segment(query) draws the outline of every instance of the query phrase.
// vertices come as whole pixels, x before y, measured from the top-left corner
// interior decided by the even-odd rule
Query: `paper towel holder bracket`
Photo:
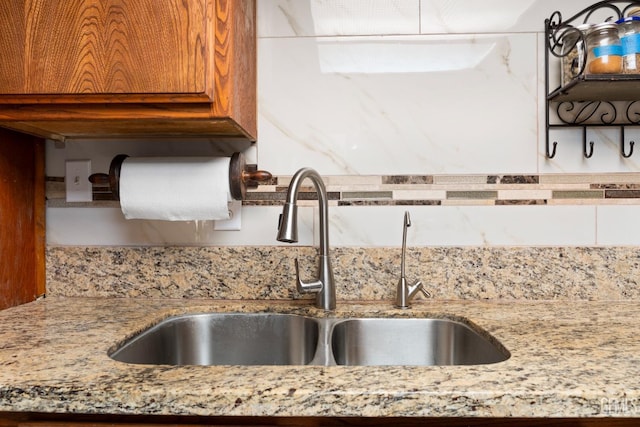
[[[272,179],[272,174],[266,171],[258,170],[256,164],[246,164],[245,158],[242,153],[236,152],[231,156],[229,170],[229,181],[231,197],[235,200],[246,200],[246,189],[253,189],[257,188],[260,182],[265,182]],[[108,185],[114,200],[120,200],[119,191],[119,184],[121,167],[125,159],[130,156],[123,154],[118,154],[112,159],[108,174],[102,173],[98,173],[90,175],[89,180],[92,184],[101,185]]]

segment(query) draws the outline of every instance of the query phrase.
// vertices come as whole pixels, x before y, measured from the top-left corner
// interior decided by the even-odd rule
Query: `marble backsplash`
[[[483,246],[498,247],[549,247],[636,246],[640,240],[640,174],[457,175],[323,176],[329,196],[331,240],[332,247],[396,247],[401,243],[403,211],[410,210],[413,225],[408,237],[408,246],[451,247]],[[50,246],[268,246],[280,245],[275,238],[278,220],[291,176],[275,176],[273,180],[247,193],[247,198],[243,202],[241,231],[216,231],[212,223],[125,220],[116,201],[109,200],[102,189],[94,186],[94,201],[85,203],[66,203],[64,178],[49,176],[47,183],[47,241]],[[300,247],[317,245],[317,202],[312,187],[304,187],[300,195],[299,224]]]
[[[143,297],[275,300],[311,298],[296,293],[294,259],[299,257],[302,277],[306,281],[316,273],[316,249],[308,246],[180,247],[62,247],[49,246],[47,254],[47,293],[52,296],[109,297]],[[500,248],[493,247],[459,248],[455,247],[421,248],[408,248],[407,267],[407,280],[421,279],[434,299],[575,300],[640,300],[640,289],[637,284],[640,277],[640,249],[631,247],[544,247]],[[332,255],[338,300],[379,301],[393,301],[400,270],[400,248],[332,248]]]

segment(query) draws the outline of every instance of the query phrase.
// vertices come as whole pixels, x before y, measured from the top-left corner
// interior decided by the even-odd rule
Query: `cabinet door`
[[[155,137],[231,137],[249,141],[256,141],[257,126],[255,0],[0,0],[0,126],[46,138],[61,140],[69,138]]]
[[[103,95],[123,94],[131,97],[118,98],[118,102],[146,102],[150,95],[178,95],[201,102],[213,99],[209,75],[211,69],[207,46],[215,29],[205,0],[4,0],[0,9],[0,58],[0,93],[17,95],[55,95],[55,102],[68,102],[63,95]],[[104,102],[105,98],[95,97],[95,102]]]
[[[0,129],[0,310],[34,300],[37,296],[44,293],[45,277],[45,223],[44,164],[44,141],[25,135]]]

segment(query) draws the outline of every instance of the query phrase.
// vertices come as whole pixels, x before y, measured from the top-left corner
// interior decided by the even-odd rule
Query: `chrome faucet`
[[[297,230],[297,207],[296,203],[300,186],[304,178],[309,178],[313,183],[318,195],[319,207],[320,236],[319,249],[319,278],[307,283],[303,282],[300,278],[298,259],[295,259],[296,281],[297,290],[302,293],[316,293],[316,307],[326,310],[333,310],[336,306],[336,294],[333,274],[329,254],[328,209],[328,199],[326,189],[321,177],[313,168],[303,168],[295,173],[289,186],[285,204],[280,219],[277,240],[282,242],[293,243],[298,241]]]
[[[406,211],[404,217],[401,262],[401,276],[397,284],[396,299],[395,305],[396,307],[405,309],[410,307],[409,303],[418,291],[421,291],[428,299],[431,295],[425,290],[421,281],[417,280],[414,284],[408,284],[405,275],[406,240],[407,234],[407,228],[411,226],[410,212]]]

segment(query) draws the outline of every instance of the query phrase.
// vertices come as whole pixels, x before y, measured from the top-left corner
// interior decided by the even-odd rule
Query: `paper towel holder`
[[[245,158],[242,153],[236,152],[231,156],[229,170],[229,183],[231,196],[235,200],[245,200],[247,188],[252,189],[257,188],[259,183],[268,181],[272,179],[272,174],[266,171],[258,170],[256,164],[246,164]],[[118,154],[111,161],[108,174],[102,173],[98,173],[90,175],[89,180],[92,184],[103,185],[108,185],[114,200],[120,200],[119,191],[120,185],[120,174],[122,165],[125,159],[130,156],[124,154]]]

